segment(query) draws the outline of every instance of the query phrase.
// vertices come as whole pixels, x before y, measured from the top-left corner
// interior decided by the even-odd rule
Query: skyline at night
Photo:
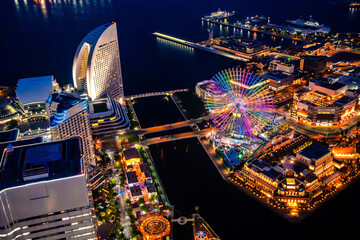
[[[335,224],[341,228],[358,223],[353,217],[358,215],[360,151],[360,1],[304,1],[297,3],[288,0],[264,1],[211,1],[186,2],[160,1],[139,3],[109,0],[9,0],[0,3],[0,26],[4,35],[0,68],[0,206],[0,239],[113,239],[174,240],[238,239],[248,231],[262,238],[281,229],[291,234],[300,233],[310,227]]]

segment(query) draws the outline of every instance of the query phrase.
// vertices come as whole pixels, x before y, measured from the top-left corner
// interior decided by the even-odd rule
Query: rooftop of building
[[[264,46],[264,43],[247,39],[238,38],[233,36],[226,36],[228,37],[224,37],[220,39],[230,45],[235,46],[245,47],[250,48],[255,48],[259,47]]]
[[[203,89],[208,92],[210,92],[214,95],[223,95],[224,93],[224,92],[220,90],[220,89],[217,85],[214,80],[206,80],[201,82],[200,82],[196,85],[200,88]]]
[[[314,159],[316,160],[321,158],[330,153],[330,150],[326,147],[318,143],[312,143],[312,144],[308,146],[302,150],[297,153],[309,159]]]
[[[150,185],[146,185],[147,191],[150,193],[156,193],[156,188],[154,184],[148,184]]]
[[[274,59],[269,63],[274,63],[289,67],[294,66],[294,64],[286,59],[287,58],[277,58],[279,59]]]
[[[268,79],[271,79],[276,81],[280,81],[285,79],[291,76],[291,74],[286,72],[280,71],[272,71],[267,73],[261,76]]]
[[[147,171],[149,171],[149,167],[148,167],[147,163],[143,163],[139,165],[142,172]]]
[[[48,98],[51,93],[51,91],[53,87],[53,83],[54,77],[52,76],[43,76],[39,77],[36,77],[19,79],[17,85],[16,89],[15,91],[19,99],[23,105],[29,104],[32,103],[45,102]]]
[[[343,88],[348,85],[339,82],[331,83],[329,83],[326,79],[320,78],[319,79],[315,79],[310,81],[318,86],[332,90],[337,90]]]
[[[138,181],[137,175],[135,171],[129,171],[131,172],[126,172],[126,177],[129,184],[135,183],[139,182]]]
[[[266,170],[262,172],[264,175],[274,180],[279,178],[283,175],[281,173],[273,169],[268,170],[266,172]]]
[[[311,173],[309,173],[305,175],[305,180],[309,183],[311,183],[318,179],[318,178],[315,174]]]
[[[261,160],[255,160],[250,163],[249,162],[249,167],[251,168],[256,172],[260,172],[266,176],[274,180],[275,180],[281,177],[282,175],[281,173],[277,171],[272,167]]]
[[[109,23],[108,23],[101,25],[97,27],[87,34],[80,44],[81,47],[85,42],[90,44],[91,45],[95,46],[100,36],[104,33],[107,28],[114,24],[117,24],[115,22]]]
[[[125,129],[130,127],[130,122],[127,115],[125,108],[117,101],[110,96],[106,95],[106,97],[89,102],[89,112],[90,122],[92,125],[92,131],[93,135],[98,135],[102,134],[113,133],[113,132],[121,129]]]
[[[14,140],[6,142],[4,142],[0,143],[0,159],[1,161],[4,151],[4,149],[10,146],[14,146],[12,147],[19,146],[23,146],[37,143],[41,143],[43,140],[43,138],[41,137],[36,137],[34,138],[22,140]]]
[[[300,101],[305,104],[314,106],[323,107],[341,107],[348,103],[349,103],[356,100],[357,92],[355,92],[352,94],[349,93],[347,89],[344,96],[344,91],[341,91],[339,94],[335,95],[329,95],[325,93],[323,93],[321,89],[311,89],[307,87],[303,88],[295,93],[299,96]],[[336,91],[342,88],[347,85],[340,84],[336,86],[334,86],[333,89],[329,89],[335,91]],[[321,85],[325,88],[326,88],[326,85]]]
[[[129,149],[123,151],[123,152],[125,159],[125,160],[129,160],[133,158],[140,158],[140,156],[137,149],[135,148],[131,148]]]
[[[11,148],[7,148],[5,153],[1,162],[0,183],[0,190],[11,187],[22,185],[29,183],[45,181],[63,178],[82,174],[84,170],[82,159],[81,141],[80,137],[72,137],[68,139],[54,142],[39,143],[23,146],[18,146]]]
[[[359,89],[360,83],[360,78],[351,76],[341,76],[338,81],[340,83],[347,85],[349,89],[351,89],[355,90]]]
[[[64,92],[60,92],[62,93],[55,93],[50,96],[47,100],[47,103],[51,104],[50,105],[50,106],[54,104],[56,107],[56,111],[54,115],[50,117],[50,125],[51,127],[55,126],[64,121],[71,116],[80,112],[87,109],[88,105],[86,99],[80,98],[78,94],[75,92],[70,93]],[[77,105],[81,103],[81,108],[77,109],[77,112],[69,112],[69,109]]]
[[[231,167],[235,165],[236,165],[240,164],[240,160],[238,158],[239,154],[233,149],[227,152],[226,153],[226,158],[225,156],[224,160],[226,163],[227,164]]]
[[[304,57],[300,57],[303,59],[309,61],[325,61],[329,58],[326,56],[302,56]]]
[[[109,95],[105,95],[107,96],[91,101],[89,101],[89,110],[90,118],[103,117],[101,116],[109,115],[113,112],[112,101],[111,97]]]
[[[150,178],[151,180],[151,175],[149,170],[147,170],[143,171],[143,172],[145,176],[145,178],[149,179]]]
[[[135,187],[130,187],[131,196],[134,197],[138,196],[142,196],[142,192],[140,186],[133,186]]]
[[[19,133],[19,129],[11,129],[13,130],[5,131],[0,132],[0,143],[12,141],[16,141],[18,137]]]

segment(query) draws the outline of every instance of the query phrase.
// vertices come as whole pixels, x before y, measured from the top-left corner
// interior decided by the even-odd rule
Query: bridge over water
[[[178,92],[184,92],[190,90],[188,89],[178,89],[174,90],[164,91],[156,92],[146,93],[133,95],[127,96],[125,96],[125,99],[127,100],[131,99],[130,100],[137,98],[149,97],[153,96],[170,95],[171,95]]]
[[[167,142],[172,141],[189,138],[201,136],[205,135],[211,131],[212,130],[208,128],[198,131],[186,132],[184,133],[174,134],[170,136],[160,137],[158,137],[147,139],[142,140],[141,143],[143,145],[149,145]]]

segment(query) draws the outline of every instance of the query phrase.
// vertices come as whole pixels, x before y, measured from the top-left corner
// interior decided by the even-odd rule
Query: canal
[[[173,101],[169,96],[164,95],[162,96],[158,96],[139,98],[132,100],[134,109],[139,121],[142,128],[152,127],[176,122],[185,120],[181,113],[178,109]]]
[[[175,217],[179,217],[179,211],[182,216],[190,217],[191,214],[195,212],[194,207],[199,206],[199,213],[222,239],[231,239],[232,236],[246,232],[247,226],[271,225],[275,224],[284,225],[289,225],[286,221],[255,201],[233,187],[223,180],[207,155],[197,138],[192,138],[165,143],[150,146],[150,150],[166,192],[172,205],[175,207]],[[174,239],[188,239],[192,232],[191,225],[185,226],[180,226],[174,223]]]
[[[290,231],[294,233],[316,225],[335,225],[340,226],[345,225],[350,226],[353,222],[352,217],[360,212],[360,208],[357,203],[356,197],[360,189],[360,183],[354,184],[329,201],[312,215],[303,221],[301,225],[289,222],[256,201],[233,187],[223,180],[207,155],[197,138],[186,139],[149,146],[150,150],[166,192],[171,203],[175,208],[175,218],[181,215],[188,217],[195,211],[194,206],[199,205],[199,213],[209,224],[221,239],[240,239],[233,237],[245,235],[250,232],[254,236],[268,237],[274,234],[286,235]],[[191,239],[192,229],[190,224],[183,226],[174,223],[174,240]]]

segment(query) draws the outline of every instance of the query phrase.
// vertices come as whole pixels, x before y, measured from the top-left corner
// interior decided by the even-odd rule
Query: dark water
[[[300,16],[307,17],[311,15],[321,23],[331,26],[334,31],[347,32],[360,31],[360,10],[350,10],[346,8],[331,6],[328,0],[306,0],[302,1],[290,0],[257,0],[253,1],[243,0],[232,1],[228,0],[199,0],[193,1],[163,0],[141,1],[107,0],[38,0],[43,3],[35,4],[34,0],[0,0],[1,53],[0,58],[0,85],[15,84],[18,78],[54,74],[61,85],[72,82],[71,71],[73,57],[79,43],[86,34],[98,25],[112,21],[117,21],[118,27],[121,57],[125,91],[127,95],[138,93],[179,88],[187,88],[192,86],[198,81],[209,78],[222,69],[235,66],[236,62],[225,58],[196,50],[191,50],[157,40],[150,34],[156,31],[170,34],[194,41],[200,41],[206,39],[208,34],[206,24],[202,24],[200,18],[219,8],[229,10],[234,10],[238,13],[231,20],[241,20],[256,14],[270,16],[272,21],[283,21],[287,19],[295,19]],[[215,37],[221,33],[225,34],[233,30],[215,29]],[[258,40],[267,41],[259,36]]]
[[[175,218],[180,215],[188,217],[193,213],[196,205],[200,207],[199,212],[215,231],[221,239],[241,239],[243,235],[250,232],[255,239],[267,238],[272,235],[280,237],[286,235],[296,239],[306,233],[315,237],[320,232],[323,239],[337,230],[343,230],[348,227],[352,227],[358,224],[358,216],[360,209],[358,202],[360,183],[356,183],[345,190],[312,215],[299,224],[288,222],[251,198],[231,186],[223,180],[196,138],[154,145],[150,146],[150,150],[170,201],[175,207]],[[193,229],[189,226],[181,226],[174,224],[174,240],[189,240]],[[356,230],[350,229],[350,233]]]
[[[185,120],[184,118],[171,98],[162,96],[154,96],[150,97],[135,99],[133,101],[133,106],[141,126],[143,128],[158,126]]]

